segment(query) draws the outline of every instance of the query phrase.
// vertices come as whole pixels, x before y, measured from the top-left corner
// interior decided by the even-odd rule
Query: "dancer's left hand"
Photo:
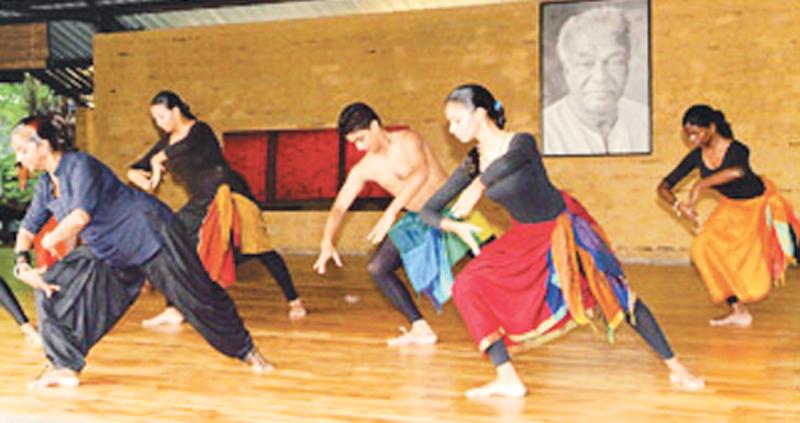
[[[476,256],[480,254],[480,247],[473,234],[479,234],[483,229],[473,224],[465,222],[461,222],[443,218],[441,226],[442,229],[456,234],[470,249],[473,255]]]
[[[395,220],[395,216],[390,214],[384,213],[379,220],[375,225],[366,238],[373,244],[378,244],[384,239]]]
[[[164,164],[167,158],[165,153],[162,151],[152,157],[150,161],[151,167],[150,185],[150,189],[153,190],[158,186],[161,180],[164,169],[165,171]]]
[[[480,199],[483,194],[485,187],[480,181],[479,179],[475,179],[460,195],[458,199],[450,210],[451,213],[456,217],[461,218],[468,215],[473,209]]]

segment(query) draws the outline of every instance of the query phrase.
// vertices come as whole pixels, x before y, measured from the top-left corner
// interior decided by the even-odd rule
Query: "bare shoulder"
[[[352,167],[348,173],[347,178],[349,180],[366,182],[374,180],[373,176],[376,170],[381,168],[386,165],[381,163],[373,156],[368,154],[363,157]]]
[[[415,130],[408,128],[410,129],[403,129],[391,132],[392,139],[396,142],[398,142],[406,148],[418,149],[424,147],[424,142],[421,136]]]

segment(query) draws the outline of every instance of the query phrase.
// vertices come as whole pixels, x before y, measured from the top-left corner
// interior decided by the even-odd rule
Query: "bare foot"
[[[727,316],[723,318],[710,320],[709,323],[711,326],[722,327],[728,326],[731,327],[735,327],[746,328],[751,326],[753,318],[747,311],[742,312],[733,312]]]
[[[298,299],[293,300],[288,303],[289,309],[288,316],[291,321],[299,320],[303,318],[307,315],[307,311],[302,302],[300,298],[296,298]]]
[[[40,347],[44,344],[41,336],[33,325],[29,323],[26,323],[22,325],[21,324],[20,328],[25,337],[26,343],[35,346]]]
[[[699,391],[705,388],[705,382],[703,378],[695,376],[691,374],[687,372],[671,372],[669,376],[671,383],[675,386],[681,389],[689,391]]]
[[[498,379],[480,387],[470,389],[465,392],[466,397],[471,399],[484,398],[496,396],[503,397],[519,398],[525,396],[527,392],[523,383],[518,380],[502,380],[499,376]]]
[[[403,327],[399,327],[402,333],[403,331],[403,335],[393,338],[388,339],[387,344],[391,347],[413,345],[432,345],[436,343],[438,339],[437,335],[432,330],[428,324],[423,320],[418,320],[413,323],[410,331]]]
[[[174,307],[166,307],[161,313],[151,318],[142,321],[142,326],[145,327],[168,326],[177,326],[184,322],[184,316]]]
[[[689,391],[698,391],[703,389],[705,385],[703,378],[692,375],[686,367],[681,363],[677,357],[673,356],[673,357],[664,361],[670,371],[669,379],[672,384],[677,387]]]
[[[55,368],[47,366],[49,367],[38,377],[27,384],[27,389],[38,389],[52,387],[76,387],[80,384],[78,373],[70,369],[64,368]]]
[[[486,398],[495,396],[515,398],[519,398],[525,396],[527,392],[525,387],[515,370],[511,362],[508,361],[496,367],[497,375],[496,379],[489,383],[480,387],[470,389],[465,392],[466,397],[472,399]]]
[[[255,373],[262,373],[274,371],[276,366],[264,358],[256,348],[255,348],[247,354],[244,360],[251,368]]]

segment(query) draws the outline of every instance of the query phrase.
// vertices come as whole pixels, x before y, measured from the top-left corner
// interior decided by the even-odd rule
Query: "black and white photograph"
[[[547,155],[604,155],[647,154],[651,152],[650,128],[649,37],[649,0],[610,0],[605,1],[556,2],[541,4],[541,50],[542,124],[543,152]]]

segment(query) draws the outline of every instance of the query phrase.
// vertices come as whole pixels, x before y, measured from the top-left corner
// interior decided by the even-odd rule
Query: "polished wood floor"
[[[709,328],[706,320],[725,312],[709,303],[691,267],[626,266],[634,287],[658,317],[678,354],[692,369],[706,377],[708,388],[699,394],[673,390],[659,360],[628,327],[618,331],[615,345],[606,344],[603,336],[583,327],[552,343],[518,355],[514,359],[531,393],[525,399],[466,400],[462,391],[493,378],[493,369],[474,349],[452,303],[438,316],[423,298],[422,310],[441,337],[441,344],[420,350],[387,348],[384,338],[396,335],[403,320],[380,295],[365,272],[365,257],[347,257],[346,267],[323,278],[311,272],[312,256],[289,256],[288,261],[311,314],[302,322],[289,322],[277,287],[255,262],[240,267],[241,282],[231,291],[261,350],[279,366],[273,374],[253,375],[246,367],[213,351],[188,325],[172,331],[142,329],[140,320],[157,312],[164,305],[159,294],[145,292],[119,325],[92,351],[79,388],[26,391],[25,382],[39,373],[44,363],[40,349],[26,345],[9,317],[0,316],[0,422],[299,422],[328,421],[446,422],[584,421],[713,422],[800,421],[800,312],[800,271],[791,269],[787,287],[774,292],[773,297],[750,308],[756,319],[751,329]],[[33,314],[30,291],[20,293],[27,311]],[[356,303],[345,301],[347,294],[359,297]]]

